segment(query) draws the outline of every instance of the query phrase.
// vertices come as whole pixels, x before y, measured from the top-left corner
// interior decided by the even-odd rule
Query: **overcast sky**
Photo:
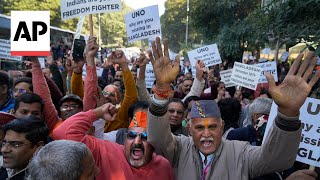
[[[159,11],[160,17],[163,13],[164,15],[165,7],[164,9],[164,4],[166,0],[124,0],[126,4],[134,9],[138,9],[140,8],[147,7],[149,6],[158,4],[159,8]]]

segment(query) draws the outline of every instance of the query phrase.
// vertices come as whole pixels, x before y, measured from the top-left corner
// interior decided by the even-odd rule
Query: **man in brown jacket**
[[[201,101],[194,103],[190,132],[192,137],[180,136],[175,136],[171,133],[168,118],[165,114],[169,95],[170,94],[169,85],[178,73],[179,60],[177,57],[173,65],[171,64],[168,52],[168,42],[164,40],[164,51],[162,51],[160,40],[158,37],[152,44],[153,48],[153,54],[150,53],[151,61],[153,65],[157,82],[155,90],[155,95],[152,100],[149,110],[148,140],[156,149],[160,150],[169,161],[174,169],[175,179],[181,180],[190,179],[199,179],[203,180],[207,179],[222,180],[229,179],[242,180],[257,177],[269,173],[284,170],[292,166],[297,153],[301,131],[301,123],[298,118],[300,109],[311,90],[312,86],[319,80],[320,71],[313,75],[311,75],[316,63],[313,52],[309,53],[301,66],[302,54],[297,57],[284,81],[281,85],[276,86],[273,77],[269,74],[266,75],[269,85],[269,91],[273,99],[278,106],[278,114],[265,142],[261,147],[252,146],[245,142],[224,140],[222,138],[224,122],[220,117],[220,113],[215,102]],[[307,83],[310,76],[311,80]]]

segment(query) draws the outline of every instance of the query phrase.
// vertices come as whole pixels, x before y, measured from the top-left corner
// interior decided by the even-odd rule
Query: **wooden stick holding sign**
[[[93,35],[93,23],[92,14],[90,14],[89,17],[89,21],[90,33],[91,38]]]
[[[315,166],[311,165],[309,166],[309,170],[315,171],[313,170],[315,170]]]

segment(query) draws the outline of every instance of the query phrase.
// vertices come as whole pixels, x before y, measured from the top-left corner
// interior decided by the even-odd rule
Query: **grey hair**
[[[272,99],[263,97],[258,97],[260,98],[256,98],[249,106],[248,109],[248,113],[243,123],[243,126],[251,125],[253,120],[252,117],[253,113],[264,114],[269,115],[271,109],[272,103],[273,102]]]
[[[34,156],[32,160],[29,164],[29,171],[31,180],[44,180],[42,179],[51,180],[78,180],[80,177],[84,169],[82,160],[87,157],[90,151],[85,144],[79,142],[67,140],[58,140],[50,143],[45,146],[38,151]]]

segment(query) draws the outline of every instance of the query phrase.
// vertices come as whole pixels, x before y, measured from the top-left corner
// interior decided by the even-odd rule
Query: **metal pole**
[[[97,58],[101,61],[99,62],[103,62],[101,56],[102,56],[101,51],[101,43],[102,45],[101,41],[102,43],[101,38],[101,21],[100,12],[98,15],[98,29],[99,33],[98,31],[99,35],[98,43],[99,45],[99,52],[101,53],[98,53],[99,57]]]
[[[186,34],[185,41],[187,47],[188,44],[188,30],[189,16],[189,0],[187,0],[187,12],[186,27]]]

